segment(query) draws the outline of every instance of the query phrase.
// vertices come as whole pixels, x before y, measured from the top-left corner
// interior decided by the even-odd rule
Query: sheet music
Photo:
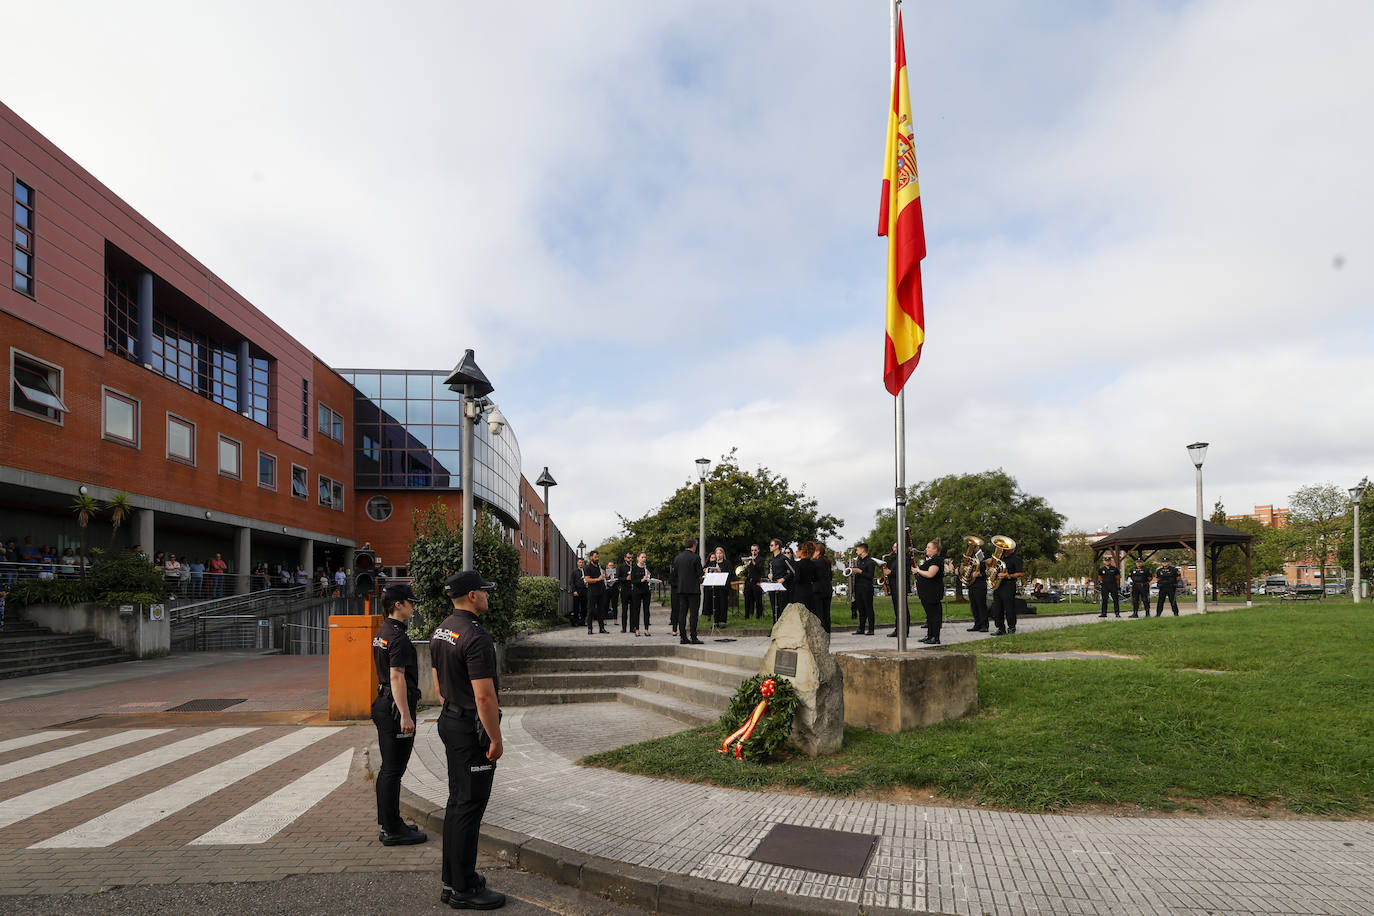
[[[724,572],[713,572],[706,574],[702,584],[705,586],[727,586],[728,574]]]
[[[784,591],[785,587],[782,583],[770,582],[760,582],[760,588],[765,592]]]

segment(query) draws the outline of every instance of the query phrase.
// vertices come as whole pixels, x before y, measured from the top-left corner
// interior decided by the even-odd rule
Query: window
[[[339,511],[343,510],[343,484],[321,474],[318,481],[318,496],[319,504]]]
[[[302,431],[302,438],[306,440],[310,439],[310,428],[309,421],[310,411],[309,379],[302,379],[302,411],[301,415]]]
[[[274,455],[260,451],[258,451],[258,486],[272,490],[277,490],[277,461]]]
[[[374,521],[383,522],[389,519],[393,512],[393,504],[386,496],[374,496],[367,501],[366,508],[367,514]]]
[[[241,446],[239,442],[221,434],[218,439],[218,461],[219,471],[221,475],[241,480]]]
[[[32,188],[16,179],[14,187],[14,252],[13,285],[15,289],[29,296],[35,296],[34,271],[34,193]]]
[[[292,497],[304,500],[308,498],[308,469],[298,465],[292,464],[292,480],[291,493]]]
[[[344,422],[342,416],[330,408],[321,401],[318,407],[318,428],[321,433],[335,441],[342,442],[344,438]]]
[[[11,348],[11,409],[15,411],[62,425],[64,415],[68,411],[62,398],[63,384],[63,369]]]
[[[178,416],[168,413],[167,418],[167,458],[195,466],[195,424]]]
[[[109,388],[102,387],[102,434],[103,438],[134,447],[139,447],[140,420],[139,415],[140,401]]]

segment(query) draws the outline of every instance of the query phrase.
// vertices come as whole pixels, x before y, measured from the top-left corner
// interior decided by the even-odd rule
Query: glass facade
[[[358,489],[465,489],[461,480],[461,397],[443,386],[447,371],[423,371],[344,369],[338,371],[355,389],[354,429],[355,485]],[[520,504],[521,456],[517,438],[508,425],[500,436],[493,436],[485,422],[476,427],[472,490],[476,497],[501,512],[511,524],[518,524]]]

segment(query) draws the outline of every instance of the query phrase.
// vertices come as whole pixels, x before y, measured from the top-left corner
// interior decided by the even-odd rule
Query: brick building
[[[0,355],[7,378],[5,410],[0,411],[0,538],[32,536],[37,545],[76,546],[81,535],[71,506],[78,493],[104,500],[126,491],[137,511],[119,532],[97,519],[87,531],[89,544],[131,546],[205,559],[219,552],[237,574],[261,563],[318,569],[352,568],[353,549],[370,541],[384,563],[402,574],[408,562],[411,511],[440,497],[456,513],[467,493],[459,474],[461,400],[441,385],[447,371],[332,369],[5,106],[0,103],[0,203],[11,224],[0,262]],[[512,427],[494,437],[479,423],[472,490],[480,509],[497,517],[521,552],[523,572],[563,575],[573,555],[522,472],[518,440]]]

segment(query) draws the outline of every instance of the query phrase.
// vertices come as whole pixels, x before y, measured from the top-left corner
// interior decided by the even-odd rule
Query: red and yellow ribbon
[[[765,699],[758,703],[745,724],[725,738],[719,751],[721,753],[729,753],[730,744],[734,744],[734,754],[737,759],[742,759],[742,746],[752,735],[760,721],[767,711],[769,698],[773,696],[776,690],[776,682],[772,679],[767,679],[760,686],[760,692]]]

